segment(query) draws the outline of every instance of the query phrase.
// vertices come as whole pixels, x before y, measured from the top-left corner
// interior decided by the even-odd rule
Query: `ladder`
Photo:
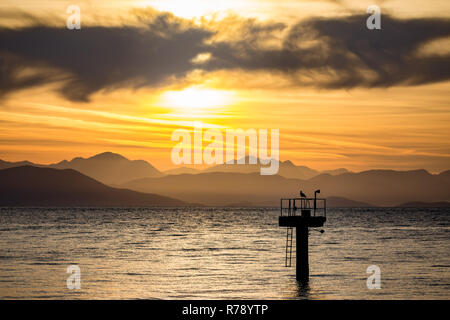
[[[293,227],[288,227],[287,230],[286,243],[286,247],[285,266],[287,267],[291,267],[292,257],[292,251],[293,233]]]

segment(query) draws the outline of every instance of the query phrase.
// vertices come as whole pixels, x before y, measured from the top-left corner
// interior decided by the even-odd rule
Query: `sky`
[[[11,1],[0,2],[0,159],[8,161],[28,160],[39,163],[52,163],[80,156],[87,157],[106,151],[119,153],[131,159],[145,159],[162,171],[176,166],[171,162],[171,150],[176,144],[170,137],[180,127],[191,131],[194,121],[201,121],[207,127],[220,129],[280,129],[280,159],[322,170],[345,167],[350,170],[389,169],[405,170],[423,168],[435,173],[450,169],[450,2],[446,0],[423,1],[387,0],[383,1],[203,0],[175,0],[135,1],[129,0]],[[66,29],[67,7],[73,3],[81,8],[81,30]],[[366,29],[367,7],[374,4],[381,8],[381,30]]]

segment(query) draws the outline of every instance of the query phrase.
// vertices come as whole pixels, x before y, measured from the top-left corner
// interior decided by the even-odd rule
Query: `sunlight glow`
[[[163,106],[171,108],[194,110],[209,108],[214,108],[227,106],[233,104],[233,93],[229,91],[224,90],[206,89],[198,87],[190,87],[180,91],[167,91],[161,95],[161,102]]]
[[[136,2],[137,5],[146,6],[150,6],[158,10],[163,11],[168,11],[179,17],[188,18],[188,19],[197,18],[207,15],[214,14],[214,13],[228,9],[233,5],[224,1],[219,1],[191,0],[190,1],[184,0],[147,0]],[[232,4],[235,4],[234,0]]]

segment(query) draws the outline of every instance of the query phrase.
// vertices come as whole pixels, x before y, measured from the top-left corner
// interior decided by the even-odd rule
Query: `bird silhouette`
[[[304,198],[308,197],[306,195],[306,194],[303,193],[303,191],[300,191],[300,196]]]

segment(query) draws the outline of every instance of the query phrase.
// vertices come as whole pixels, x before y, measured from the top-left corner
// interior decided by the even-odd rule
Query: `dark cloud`
[[[137,88],[146,86],[153,87],[171,79],[182,78],[190,71],[200,68],[207,72],[218,70],[266,71],[280,73],[290,78],[293,85],[310,85],[323,88],[386,87],[398,85],[413,85],[447,81],[450,76],[450,58],[448,54],[425,56],[417,54],[417,50],[430,41],[450,36],[450,24],[448,19],[418,19],[400,20],[387,15],[382,15],[382,30],[368,30],[365,26],[367,15],[332,18],[316,18],[303,21],[289,28],[280,23],[247,23],[241,38],[224,39],[225,32],[219,38],[213,28],[203,28],[175,19],[166,13],[152,16],[152,20],[144,27],[84,27],[78,31],[39,25],[17,29],[0,29],[0,96],[16,90],[60,81],[62,94],[68,99],[76,101],[87,101],[92,93],[122,87]],[[203,52],[211,52],[212,59],[200,65],[191,62],[194,57]],[[277,38],[282,45],[275,46],[266,44]],[[282,29],[284,34],[280,39]]]
[[[160,15],[145,27],[88,27],[74,31],[61,28],[42,26],[27,27],[20,29],[0,29],[0,77],[1,93],[62,80],[61,93],[69,99],[76,101],[87,101],[91,94],[103,89],[113,89],[119,87],[130,87],[155,86],[171,77],[182,77],[195,66],[190,61],[202,50],[204,41],[212,32],[191,26],[184,26],[169,19],[167,15]]]
[[[367,30],[366,25],[367,16],[354,16],[331,19],[309,19],[291,27],[284,39],[281,48],[271,49],[263,49],[253,44],[256,42],[239,41],[232,43],[215,43],[212,50],[214,58],[208,66],[210,70],[219,69],[264,70],[284,73],[292,78],[292,83],[300,85],[311,85],[324,88],[386,87],[398,85],[416,85],[444,81],[450,79],[450,55],[421,56],[417,52],[421,47],[431,41],[450,36],[450,19],[425,19],[401,20],[385,15],[382,18],[382,30]]]

